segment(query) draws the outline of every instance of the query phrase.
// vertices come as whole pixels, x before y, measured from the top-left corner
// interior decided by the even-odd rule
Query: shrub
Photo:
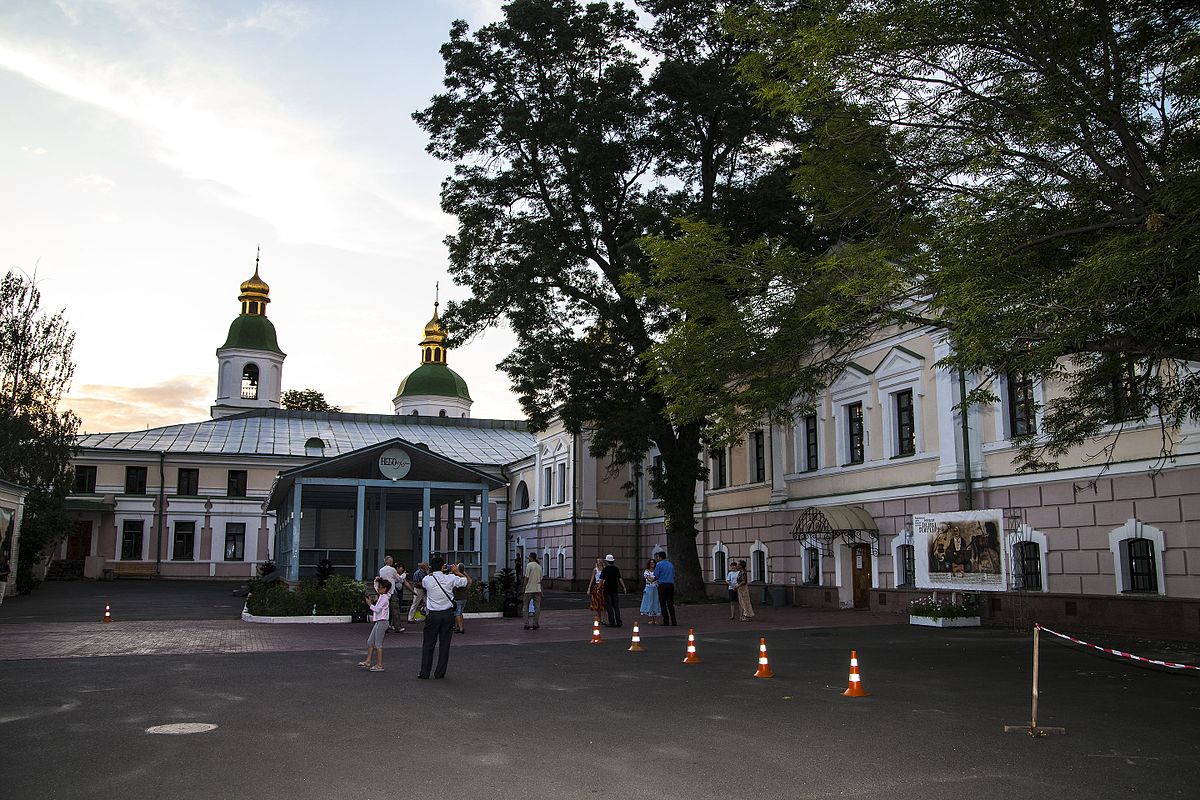
[[[365,589],[364,583],[343,576],[333,575],[321,586],[312,578],[301,579],[294,587],[282,582],[264,583],[256,579],[250,580],[250,594],[246,601],[249,612],[257,616],[303,616],[315,613],[319,615],[348,615],[364,607],[362,599]]]
[[[910,601],[908,608],[910,616],[917,616],[948,619],[979,616],[978,603],[973,595],[964,594],[962,602],[940,599],[935,595],[920,597]]]
[[[503,594],[496,591],[484,591],[490,587],[480,581],[475,581],[467,588],[467,599],[465,611],[472,612],[503,611]]]

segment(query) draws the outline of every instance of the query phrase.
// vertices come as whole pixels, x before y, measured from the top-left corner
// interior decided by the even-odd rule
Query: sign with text
[[[387,478],[393,480],[400,480],[407,475],[411,467],[411,458],[407,452],[397,447],[393,447],[386,450],[380,455],[378,464],[380,472]]]
[[[1003,512],[997,509],[913,515],[916,584],[918,588],[972,591],[1004,591],[1007,587],[1007,562],[1003,546]]]

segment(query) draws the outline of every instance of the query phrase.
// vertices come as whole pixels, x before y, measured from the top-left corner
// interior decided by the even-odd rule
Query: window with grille
[[[1036,590],[1042,590],[1041,559],[1040,546],[1035,542],[1020,542],[1015,546],[1014,561],[1016,569],[1016,582],[1017,588]]]
[[[915,422],[913,393],[911,389],[893,394],[895,409],[896,431],[896,456],[902,456],[914,455],[916,451],[915,436]]]
[[[816,414],[811,414],[804,417],[805,439],[805,461],[804,470],[809,471],[815,471],[819,468],[818,451],[818,422]]]
[[[1030,376],[1020,373],[1011,373],[1007,376],[1008,396],[1008,413],[1010,429],[1010,435],[1014,437],[1032,435],[1036,433],[1036,405],[1033,381]]]
[[[1158,592],[1157,575],[1153,542],[1147,539],[1129,539],[1127,543],[1127,547],[1129,571],[1129,587],[1131,592]]]
[[[806,549],[805,569],[804,582],[810,585],[818,585],[820,581],[820,554],[818,548],[814,547],[810,547]]]
[[[849,464],[859,464],[864,462],[864,416],[862,403],[856,403],[846,406],[848,443],[847,454]]]
[[[195,521],[180,521],[175,523],[172,553],[172,560],[182,560],[189,561],[194,560],[195,530]]]

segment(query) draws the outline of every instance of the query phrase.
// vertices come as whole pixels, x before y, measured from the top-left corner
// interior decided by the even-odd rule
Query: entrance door
[[[852,579],[854,608],[869,608],[869,595],[871,588],[871,553],[868,545],[855,545],[852,549]]]
[[[81,520],[76,522],[75,529],[69,536],[67,548],[66,559],[74,561],[82,561],[90,554],[91,548],[92,525],[90,521]]]

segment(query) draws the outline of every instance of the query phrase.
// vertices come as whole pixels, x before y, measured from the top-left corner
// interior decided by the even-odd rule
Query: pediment
[[[851,363],[847,368],[833,383],[830,388],[831,392],[835,394],[864,388],[869,385],[871,372],[857,364]]]
[[[918,372],[925,367],[925,359],[917,353],[900,346],[896,346],[889,351],[875,371],[876,379],[885,379],[892,376],[908,374],[914,372]]]

